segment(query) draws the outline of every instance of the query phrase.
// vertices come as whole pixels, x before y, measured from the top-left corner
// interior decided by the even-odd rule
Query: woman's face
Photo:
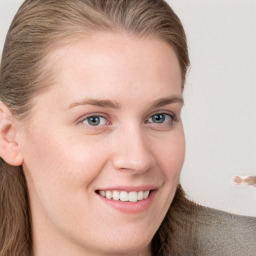
[[[172,48],[162,40],[151,38],[142,39],[122,34],[101,33],[89,38],[81,39],[73,43],[54,50],[48,57],[47,61],[55,75],[56,81],[48,90],[34,98],[34,106],[26,128],[18,137],[24,160],[23,166],[29,190],[33,225],[34,254],[39,255],[146,255],[151,240],[165,216],[174,196],[184,159],[185,147],[183,128],[180,114],[182,106],[181,76],[178,61]]]

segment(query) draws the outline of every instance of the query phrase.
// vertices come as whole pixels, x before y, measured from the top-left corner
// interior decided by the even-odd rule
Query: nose
[[[149,170],[153,167],[155,162],[154,157],[151,150],[151,146],[145,134],[139,129],[132,128],[130,129],[126,129],[118,134],[115,139],[115,152],[113,158],[113,165],[116,170],[123,171],[127,171],[131,172],[135,174],[140,174],[145,172]]]

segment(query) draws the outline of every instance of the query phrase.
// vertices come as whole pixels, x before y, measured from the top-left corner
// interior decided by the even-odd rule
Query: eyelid
[[[160,109],[159,111],[151,113],[146,119],[147,121],[150,117],[151,118],[155,115],[162,115],[160,114],[165,115],[169,115],[171,117],[172,121],[175,121],[177,119],[175,113],[174,113],[170,111],[163,110],[161,111]]]
[[[108,126],[111,122],[109,120],[109,116],[103,113],[89,113],[91,114],[84,115],[80,118],[78,119],[77,124],[81,124],[82,123],[87,119],[91,117],[101,117],[106,119],[108,124],[107,124]]]
[[[83,124],[85,124],[89,126],[96,127],[104,126],[107,125],[107,119],[105,117],[99,116],[94,116],[90,117],[87,117],[83,122]],[[91,125],[90,121],[91,123],[93,118],[94,119],[98,121],[100,122],[98,123],[94,124],[92,123]],[[103,121],[103,124],[100,123]]]
[[[79,118],[77,122],[75,123],[80,124],[81,124],[87,119],[91,117],[101,117],[106,119],[107,121],[107,125],[111,125],[110,116],[104,113],[97,112],[95,113],[86,114]],[[171,111],[165,110],[160,110],[155,112],[154,112],[149,115],[148,116],[144,122],[144,123],[148,123],[148,119],[153,117],[155,115],[161,114],[165,115],[169,115],[171,119],[172,122],[174,122],[178,120],[178,119],[175,113]],[[100,125],[102,126],[98,126],[99,127],[106,126],[104,125]],[[93,128],[97,128],[97,126],[93,126],[95,127]]]

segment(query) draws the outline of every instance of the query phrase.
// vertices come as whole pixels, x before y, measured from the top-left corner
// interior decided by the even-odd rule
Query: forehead
[[[55,83],[52,90],[57,90],[62,93],[64,92],[77,98],[86,96],[91,97],[99,97],[120,96],[120,94],[127,93],[127,96],[131,96],[131,91],[137,93],[138,97],[144,96],[145,92],[152,93],[152,97],[158,97],[158,93],[163,95],[163,87],[165,91],[170,89],[175,90],[174,94],[180,94],[182,90],[182,82],[181,73],[177,57],[171,46],[164,41],[157,38],[142,38],[131,35],[116,33],[99,33],[92,36],[80,38],[53,50],[47,55],[47,63],[55,78]]]
[[[153,68],[155,72],[160,70],[165,71],[169,68],[170,73],[176,74],[180,74],[180,70],[178,60],[172,47],[163,40],[153,37],[139,37],[135,35],[129,35],[125,33],[114,33],[102,32],[89,36],[81,37],[76,40],[74,39],[66,44],[56,48],[48,54],[47,59],[49,64],[53,64],[56,69],[57,67],[56,73],[58,76],[58,71],[69,70],[71,71],[74,63],[82,63],[81,70],[84,65],[106,69],[111,66],[113,72],[119,68],[122,69],[131,69],[131,68],[141,64],[145,65],[146,60],[150,62],[144,67],[148,69]],[[121,63],[126,65],[124,66],[120,66]],[[162,67],[166,65],[166,70]]]

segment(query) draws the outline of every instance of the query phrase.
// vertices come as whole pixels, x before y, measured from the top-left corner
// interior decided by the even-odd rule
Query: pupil
[[[94,126],[99,125],[100,121],[100,118],[98,117],[90,117],[88,121],[89,124]]]
[[[153,118],[154,122],[159,123],[163,123],[165,120],[165,116],[160,114],[158,115],[154,115]]]

